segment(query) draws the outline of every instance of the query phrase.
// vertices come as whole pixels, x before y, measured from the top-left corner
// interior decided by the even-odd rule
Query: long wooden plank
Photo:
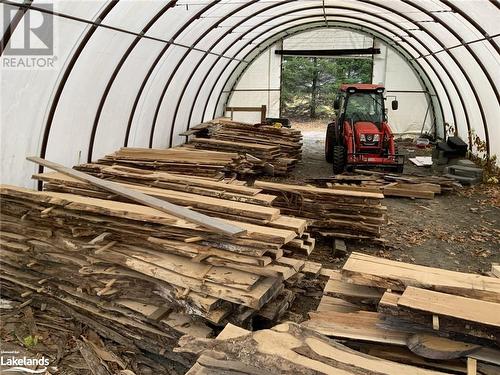
[[[500,326],[500,304],[496,303],[458,296],[417,288],[408,286],[398,301],[398,306],[404,306],[414,310],[425,311],[433,314],[442,315],[499,328]]]
[[[233,224],[225,222],[215,218],[204,215],[186,208],[178,206],[136,191],[125,188],[113,182],[102,180],[98,178],[70,168],[68,168],[56,163],[48,161],[38,157],[27,157],[28,160],[59,172],[89,183],[111,192],[156,209],[190,221],[217,232],[230,236],[237,236],[245,234],[246,230]]]
[[[372,286],[402,291],[408,286],[412,286],[479,299],[500,303],[500,279],[491,277],[446,270],[394,261],[359,253],[353,252],[342,269],[342,276],[345,280],[356,284]]]
[[[413,322],[429,330],[437,330],[440,332],[454,332],[460,335],[466,334],[466,335],[493,340],[500,336],[500,330],[496,327],[465,320],[451,316],[441,315],[426,311],[409,308],[398,304],[401,295],[387,291],[381,300],[378,306],[378,311],[387,316],[392,316],[404,320]],[[479,300],[473,300],[480,302]]]
[[[260,188],[265,190],[269,190],[288,191],[308,194],[311,195],[318,194],[316,195],[335,196],[341,196],[363,198],[383,199],[384,195],[380,193],[361,192],[345,190],[336,190],[325,188],[314,188],[316,187],[287,184],[276,183],[264,181],[255,181],[254,187]]]
[[[307,327],[327,336],[382,343],[405,346],[410,334],[406,332],[395,330],[391,330],[382,327],[383,321],[382,315],[376,312],[363,311],[347,312],[329,311],[309,312],[310,320],[301,324]]]
[[[333,311],[340,312],[352,312],[359,311],[360,307],[356,305],[342,299],[328,296],[324,295],[321,300],[317,308],[316,312],[329,312]]]

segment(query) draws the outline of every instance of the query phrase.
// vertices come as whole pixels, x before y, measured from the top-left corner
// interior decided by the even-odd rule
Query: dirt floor
[[[382,237],[388,241],[386,246],[377,245],[364,242],[347,242],[348,252],[355,251],[385,257],[390,259],[463,272],[486,273],[491,269],[491,263],[500,262],[500,187],[496,185],[481,185],[473,187],[465,187],[453,193],[438,195],[432,200],[400,198],[385,198],[384,203],[388,209],[389,222],[382,227]],[[324,137],[327,123],[318,121],[313,123],[291,125],[303,131],[303,159],[294,172],[286,181],[302,183],[307,178],[331,176],[332,166],[324,160]],[[331,251],[332,245],[331,240],[319,240],[309,260],[320,262],[327,268],[341,268],[347,258],[334,258]],[[306,311],[314,310],[314,304],[319,302],[319,298],[310,298],[306,297],[298,297],[291,311],[305,316]],[[409,142],[399,142],[400,151],[410,156],[426,154],[430,154],[430,150],[418,150]],[[407,160],[404,173],[435,174],[440,173],[429,168],[417,168]]]

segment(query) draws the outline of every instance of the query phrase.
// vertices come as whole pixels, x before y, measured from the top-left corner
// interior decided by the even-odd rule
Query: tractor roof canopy
[[[369,84],[343,84],[339,87],[341,92],[346,92],[350,89],[354,89],[355,91],[372,92],[383,92],[385,89],[383,85]]]

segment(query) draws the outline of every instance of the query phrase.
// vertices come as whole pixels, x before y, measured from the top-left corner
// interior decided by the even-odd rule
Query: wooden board
[[[89,183],[111,192],[156,209],[190,221],[220,233],[230,236],[238,236],[246,233],[245,229],[239,227],[233,224],[221,221],[221,220],[204,215],[183,207],[178,206],[161,200],[142,193],[125,188],[115,183],[97,178],[79,171],[48,161],[38,157],[27,157],[28,160],[59,172]]]
[[[316,312],[327,312],[331,311],[342,312],[352,312],[359,311],[360,307],[356,305],[339,298],[332,297],[325,295],[321,299],[320,303],[317,308]]]
[[[451,333],[462,336],[466,335],[492,340],[497,340],[500,336],[500,330],[496,327],[466,320],[461,319],[453,316],[441,315],[436,314],[426,311],[410,308],[399,304],[400,295],[386,291],[378,306],[378,311],[388,316],[392,316],[402,320],[411,321],[430,331],[433,330],[442,334]],[[473,300],[479,302],[485,302],[478,300]]]
[[[358,285],[339,280],[331,279],[327,282],[324,291],[325,295],[344,299],[352,302],[368,304],[377,304],[384,293],[383,289],[362,285]]]
[[[407,287],[403,294],[398,301],[398,306],[403,306],[414,310],[423,311],[441,316],[447,316],[493,327],[500,328],[500,303],[495,303],[468,298],[412,287]]]
[[[491,268],[491,272],[492,276],[497,277],[495,278],[500,278],[500,264],[496,263],[492,263]]]
[[[347,281],[362,285],[373,286],[402,291],[408,286],[412,286],[465,296],[498,303],[500,302],[500,279],[473,274],[464,273],[417,265],[394,261],[359,253],[353,252],[342,269],[342,276]]]
[[[390,330],[380,326],[383,322],[383,316],[376,312],[365,311],[345,312],[331,311],[311,312],[309,314],[310,319],[302,324],[327,336],[382,343],[398,345],[405,345],[409,337],[408,333],[396,330]]]
[[[380,193],[359,192],[346,190],[336,190],[306,186],[276,183],[264,181],[255,181],[254,186],[255,187],[267,190],[290,191],[294,192],[312,194],[331,196],[342,196],[362,198],[383,199],[384,195]]]

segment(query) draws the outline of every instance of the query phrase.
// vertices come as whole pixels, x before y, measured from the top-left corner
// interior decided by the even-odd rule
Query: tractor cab
[[[346,169],[351,169],[357,167],[376,167],[391,168],[402,173],[404,158],[397,154],[392,132],[387,122],[385,108],[384,87],[379,85],[363,84],[342,84],[333,107],[339,112],[335,121],[328,125],[325,147],[325,153],[327,161],[332,162],[334,173],[340,173]],[[393,110],[397,109],[397,101],[392,101]]]

